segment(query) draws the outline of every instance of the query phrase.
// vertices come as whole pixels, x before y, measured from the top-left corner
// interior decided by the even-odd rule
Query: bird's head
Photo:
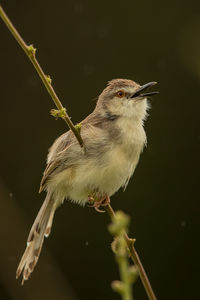
[[[135,82],[131,80],[123,79],[114,79],[109,81],[107,86],[100,95],[97,103],[97,107],[103,109],[103,111],[111,116],[118,116],[136,119],[144,119],[146,114],[147,108],[148,108],[147,97],[157,94],[159,92],[146,92],[147,89],[155,85],[157,82],[150,82],[141,86]]]

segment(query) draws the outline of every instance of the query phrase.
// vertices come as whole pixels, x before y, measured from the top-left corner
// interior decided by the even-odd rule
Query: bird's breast
[[[138,124],[134,124],[131,120],[122,120],[115,125],[119,128],[120,133],[117,138],[113,137],[110,143],[110,148],[102,155],[98,165],[99,165],[99,171],[98,176],[95,177],[98,182],[99,188],[103,190],[110,195],[114,194],[119,188],[126,185],[129,179],[133,173],[135,169],[139,159],[140,154],[146,142],[146,136],[143,128],[142,123]]]
[[[118,144],[122,152],[129,157],[130,160],[134,160],[135,156],[142,151],[143,148],[146,143],[146,135],[143,126],[142,121],[138,122],[134,121],[130,118],[120,118],[117,123],[116,125],[118,126],[120,133],[119,137],[117,141]]]

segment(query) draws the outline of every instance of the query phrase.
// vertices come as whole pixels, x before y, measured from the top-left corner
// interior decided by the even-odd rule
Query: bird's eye
[[[122,90],[121,90],[117,92],[116,95],[117,97],[121,98],[125,97],[125,92]]]

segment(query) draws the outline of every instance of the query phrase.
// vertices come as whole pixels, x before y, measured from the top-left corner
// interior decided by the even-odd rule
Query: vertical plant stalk
[[[53,110],[52,115],[56,117],[61,117],[67,124],[71,130],[74,134],[78,142],[83,149],[84,145],[80,132],[81,128],[81,124],[74,125],[71,120],[61,102],[55,92],[51,84],[51,78],[43,72],[43,71],[37,60],[35,55],[37,50],[31,45],[27,45],[24,41],[11,22],[1,6],[0,7],[0,16],[8,28],[11,33],[17,41],[28,57],[39,75],[56,106],[59,110]],[[138,267],[139,274],[144,287],[148,296],[149,300],[156,300],[156,298],[144,269],[137,253],[134,246],[134,240],[128,237],[127,233],[124,233],[124,238],[129,249],[131,258],[136,266]],[[115,217],[115,213],[110,204],[104,207],[111,218]]]
[[[108,229],[114,237],[114,241],[112,243],[112,249],[114,253],[116,258],[116,262],[118,263],[120,276],[121,281],[113,281],[111,286],[114,291],[118,292],[123,300],[133,300],[133,291],[132,286],[136,280],[138,274],[138,270],[134,265],[130,266],[128,257],[129,255],[128,250],[124,236],[124,231],[127,231],[130,223],[130,217],[121,211],[116,211],[114,219],[112,216],[112,222],[109,226]]]
[[[137,267],[139,272],[140,277],[146,292],[148,296],[149,300],[156,300],[156,297],[154,293],[150,283],[143,266],[141,261],[134,246],[134,244],[135,240],[128,237],[127,233],[125,231],[124,234],[124,238],[126,242],[128,248],[130,252],[130,256],[132,260]],[[115,213],[110,204],[106,205],[108,206],[104,206],[104,208],[108,214],[112,219],[115,218]]]
[[[127,286],[125,290],[124,294],[122,294],[122,299],[125,300],[133,300],[132,291],[132,285],[131,287],[132,282],[130,282],[129,275],[130,274],[127,274],[129,266],[126,258],[122,257],[118,257],[118,261],[120,273],[120,276],[123,282],[125,282],[126,286]]]
[[[61,102],[55,92],[51,84],[51,78],[47,75],[45,75],[45,74],[41,67],[36,58],[36,48],[33,47],[33,45],[27,45],[22,38],[14,26],[11,22],[1,6],[0,7],[0,16],[6,25],[13,36],[24,51],[30,60],[37,72],[45,86],[47,90],[55,104],[58,109],[59,110],[52,110],[52,115],[57,117],[61,117],[67,124],[68,126],[74,134],[77,140],[81,147],[84,147],[84,144],[82,138],[80,134],[80,124],[74,125],[67,113]]]

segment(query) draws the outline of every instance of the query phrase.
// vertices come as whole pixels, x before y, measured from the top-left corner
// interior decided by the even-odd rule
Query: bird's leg
[[[104,195],[103,198],[101,195],[100,199],[98,198],[96,194],[94,195],[89,195],[88,197],[88,201],[90,205],[88,206],[93,207],[94,207],[96,211],[101,213],[105,212],[104,210],[100,210],[99,207],[102,206],[107,206],[110,202],[110,197],[108,195]]]

